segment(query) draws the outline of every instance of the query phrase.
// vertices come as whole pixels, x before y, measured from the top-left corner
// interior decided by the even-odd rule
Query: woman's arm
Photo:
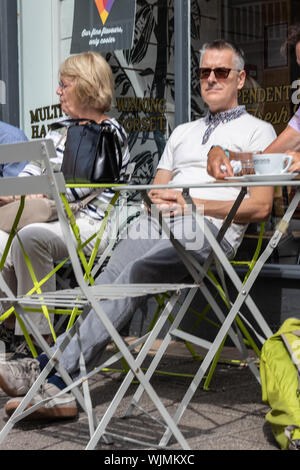
[[[295,130],[295,129],[288,125],[274,141],[265,149],[263,153],[280,153],[282,152],[287,153],[287,149],[292,149],[295,151],[300,151],[300,133]]]

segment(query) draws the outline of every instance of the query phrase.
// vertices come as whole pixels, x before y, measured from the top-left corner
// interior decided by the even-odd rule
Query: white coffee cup
[[[282,153],[272,153],[270,154],[253,154],[252,156],[255,173],[257,175],[272,175],[272,174],[276,175],[286,173],[292,164],[293,156]]]

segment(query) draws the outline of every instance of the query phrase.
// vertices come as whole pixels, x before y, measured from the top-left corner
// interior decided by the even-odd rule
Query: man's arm
[[[285,153],[290,154],[295,158],[289,170],[291,172],[300,171],[300,133],[288,125],[284,131],[262,152],[265,153]],[[217,179],[224,179],[225,176],[233,176],[232,168],[230,164],[229,160],[224,151],[221,147],[217,146],[210,150],[208,155],[207,170],[209,174]],[[235,158],[239,154],[229,151],[230,158]],[[223,172],[221,169],[221,165],[227,169]]]
[[[246,197],[242,202],[238,210],[234,219],[234,222],[244,224],[255,222],[261,222],[267,219],[272,209],[274,191],[273,187],[269,187],[250,187],[249,192],[249,197]],[[230,210],[234,202],[235,201],[225,201],[203,200],[193,200],[197,204],[203,204],[204,208],[204,215],[222,219],[226,217]]]
[[[163,169],[158,169],[155,176],[153,183],[153,185],[163,185],[167,184],[171,181],[172,177],[173,176],[172,171]]]
[[[274,192],[273,187],[251,187],[249,190],[249,196],[244,199],[239,208],[235,217],[234,222],[241,223],[260,222],[267,219],[272,209]],[[173,213],[175,215],[184,212],[184,207],[186,203],[180,191],[169,189],[152,189],[149,195],[153,203],[158,204],[161,210]],[[194,204],[204,206],[204,215],[210,216],[223,219],[227,216],[234,202],[235,201],[204,200],[193,198]],[[158,170],[157,174],[154,180],[154,184],[168,184],[172,177],[172,172],[165,170]],[[207,191],[213,191],[213,188],[208,188]]]
[[[295,151],[300,151],[300,133],[288,125],[282,133],[265,149],[263,153],[276,153],[287,152],[288,149],[292,149]]]

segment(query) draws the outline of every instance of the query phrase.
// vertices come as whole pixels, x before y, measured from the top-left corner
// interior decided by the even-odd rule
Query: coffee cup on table
[[[277,175],[282,174],[287,172],[291,165],[293,160],[293,156],[282,153],[273,153],[269,154],[253,154],[252,157],[254,169],[256,175]]]

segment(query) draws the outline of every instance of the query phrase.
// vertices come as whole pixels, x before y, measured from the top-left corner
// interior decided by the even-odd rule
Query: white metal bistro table
[[[115,289],[111,286],[87,287],[83,280],[80,285],[81,293],[75,289],[70,293],[66,291],[52,295],[48,293],[36,297],[37,303],[43,303],[47,295],[49,303],[60,302],[57,298],[63,295],[64,302],[68,302],[70,295],[85,309],[58,349],[52,354],[50,350],[47,354],[50,360],[16,411],[0,434],[0,440],[4,438],[15,423],[24,416],[34,411],[41,403],[26,409],[31,399],[54,365],[68,386],[64,391],[71,390],[89,417],[90,439],[86,449],[93,449],[101,438],[109,438],[110,434],[107,428],[116,409],[132,382],[134,375],[140,383],[127,414],[137,405],[144,391],[148,394],[161,417],[164,428],[164,434],[157,447],[166,447],[172,434],[182,449],[190,449],[178,426],[180,419],[226,334],[231,334],[232,323],[242,304],[246,304],[261,328],[265,337],[271,336],[272,332],[250,296],[250,290],[267,258],[276,247],[289,222],[300,200],[300,190],[297,191],[290,205],[272,237],[268,246],[257,261],[257,268],[253,270],[246,283],[242,284],[234,269],[220,247],[220,240],[224,235],[247,191],[247,187],[268,185],[272,183],[262,183],[234,182],[230,181],[207,184],[183,185],[157,185],[153,186],[115,185],[117,191],[140,191],[147,202],[147,191],[152,188],[181,188],[187,203],[193,205],[189,192],[192,187],[211,187],[231,185],[242,188],[216,239],[205,224],[205,235],[213,250],[202,267],[191,252],[187,252],[174,237],[157,211],[152,214],[157,217],[166,231],[192,277],[193,282],[182,285],[145,285],[119,286]],[[222,325],[214,341],[209,346],[206,356],[173,416],[168,412],[150,383],[150,379],[171,338],[180,335],[179,325],[186,313],[191,301],[198,290],[205,296],[218,316]],[[94,309],[117,346],[121,354],[114,356],[124,357],[130,368],[100,422],[92,410],[87,383],[89,378],[109,364],[105,363],[87,374],[84,362],[80,366],[82,373],[80,379],[73,381],[59,362],[60,357],[71,338],[76,335],[80,341],[79,327],[88,312],[91,305]],[[152,332],[142,340],[144,345],[136,357],[131,354],[132,348],[126,346],[102,309],[100,299],[118,296],[141,295],[164,291],[173,289],[173,294]],[[237,298],[231,302],[231,309],[225,317],[216,304],[215,300],[202,281],[210,264],[217,261],[220,268],[227,273],[238,291]],[[142,364],[151,346],[161,330],[178,299],[178,293],[184,288],[188,288],[188,293],[147,372],[141,372]],[[274,182],[274,185],[300,186],[300,181]],[[201,229],[202,225],[201,216],[196,210],[192,211]],[[34,297],[15,299],[16,303],[32,302]],[[235,345],[242,351],[243,346],[240,340],[232,335]],[[258,379],[256,366],[250,363],[251,369]],[[65,218],[63,208],[60,208],[61,218]],[[83,388],[83,394],[77,389],[81,384]],[[153,443],[143,443],[148,447]],[[23,316],[27,327],[26,315]],[[39,331],[35,337],[40,337]]]
[[[206,354],[195,376],[189,386],[173,417],[174,421],[178,424],[183,414],[226,335],[230,332],[232,324],[241,307],[245,303],[256,322],[259,326],[264,336],[263,341],[273,334],[263,316],[250,296],[250,291],[265,263],[277,246],[283,235],[287,230],[291,219],[300,201],[300,181],[298,177],[292,180],[288,178],[277,181],[245,181],[241,179],[226,181],[218,181],[208,184],[172,185],[160,185],[130,186],[120,189],[128,191],[140,191],[145,201],[150,202],[146,192],[153,188],[182,189],[183,195],[187,203],[193,206],[193,202],[190,196],[190,189],[199,187],[212,188],[229,186],[242,188],[239,195],[228,217],[220,231],[219,237],[215,238],[208,226],[204,224],[205,235],[211,246],[212,250],[211,255],[204,266],[200,266],[191,253],[187,253],[182,246],[174,237],[157,211],[156,215],[159,219],[163,229],[170,235],[170,240],[174,245],[194,280],[196,286],[191,288],[183,304],[155,356],[146,374],[147,380],[151,378],[164,354],[171,340],[176,336],[202,346],[201,340],[179,330],[179,326],[187,311],[189,305],[198,289],[204,294],[222,323],[221,327],[214,340],[210,345]],[[277,226],[268,244],[259,257],[246,282],[243,284],[232,265],[221,249],[219,242],[233,218],[240,204],[247,193],[247,188],[254,186],[293,186],[297,188],[294,196]],[[231,280],[237,291],[236,299],[230,302],[231,308],[225,317],[216,304],[214,299],[201,282],[214,256],[220,264]],[[129,416],[139,401],[143,393],[143,387],[139,386],[125,415]],[[171,436],[171,431],[167,429],[159,444],[162,448],[166,446]],[[260,381],[259,373],[256,367],[250,360],[249,365],[257,380]],[[193,213],[198,223],[201,216],[195,209]],[[240,349],[244,349],[239,339],[235,344]],[[203,224],[199,223],[200,229]]]

